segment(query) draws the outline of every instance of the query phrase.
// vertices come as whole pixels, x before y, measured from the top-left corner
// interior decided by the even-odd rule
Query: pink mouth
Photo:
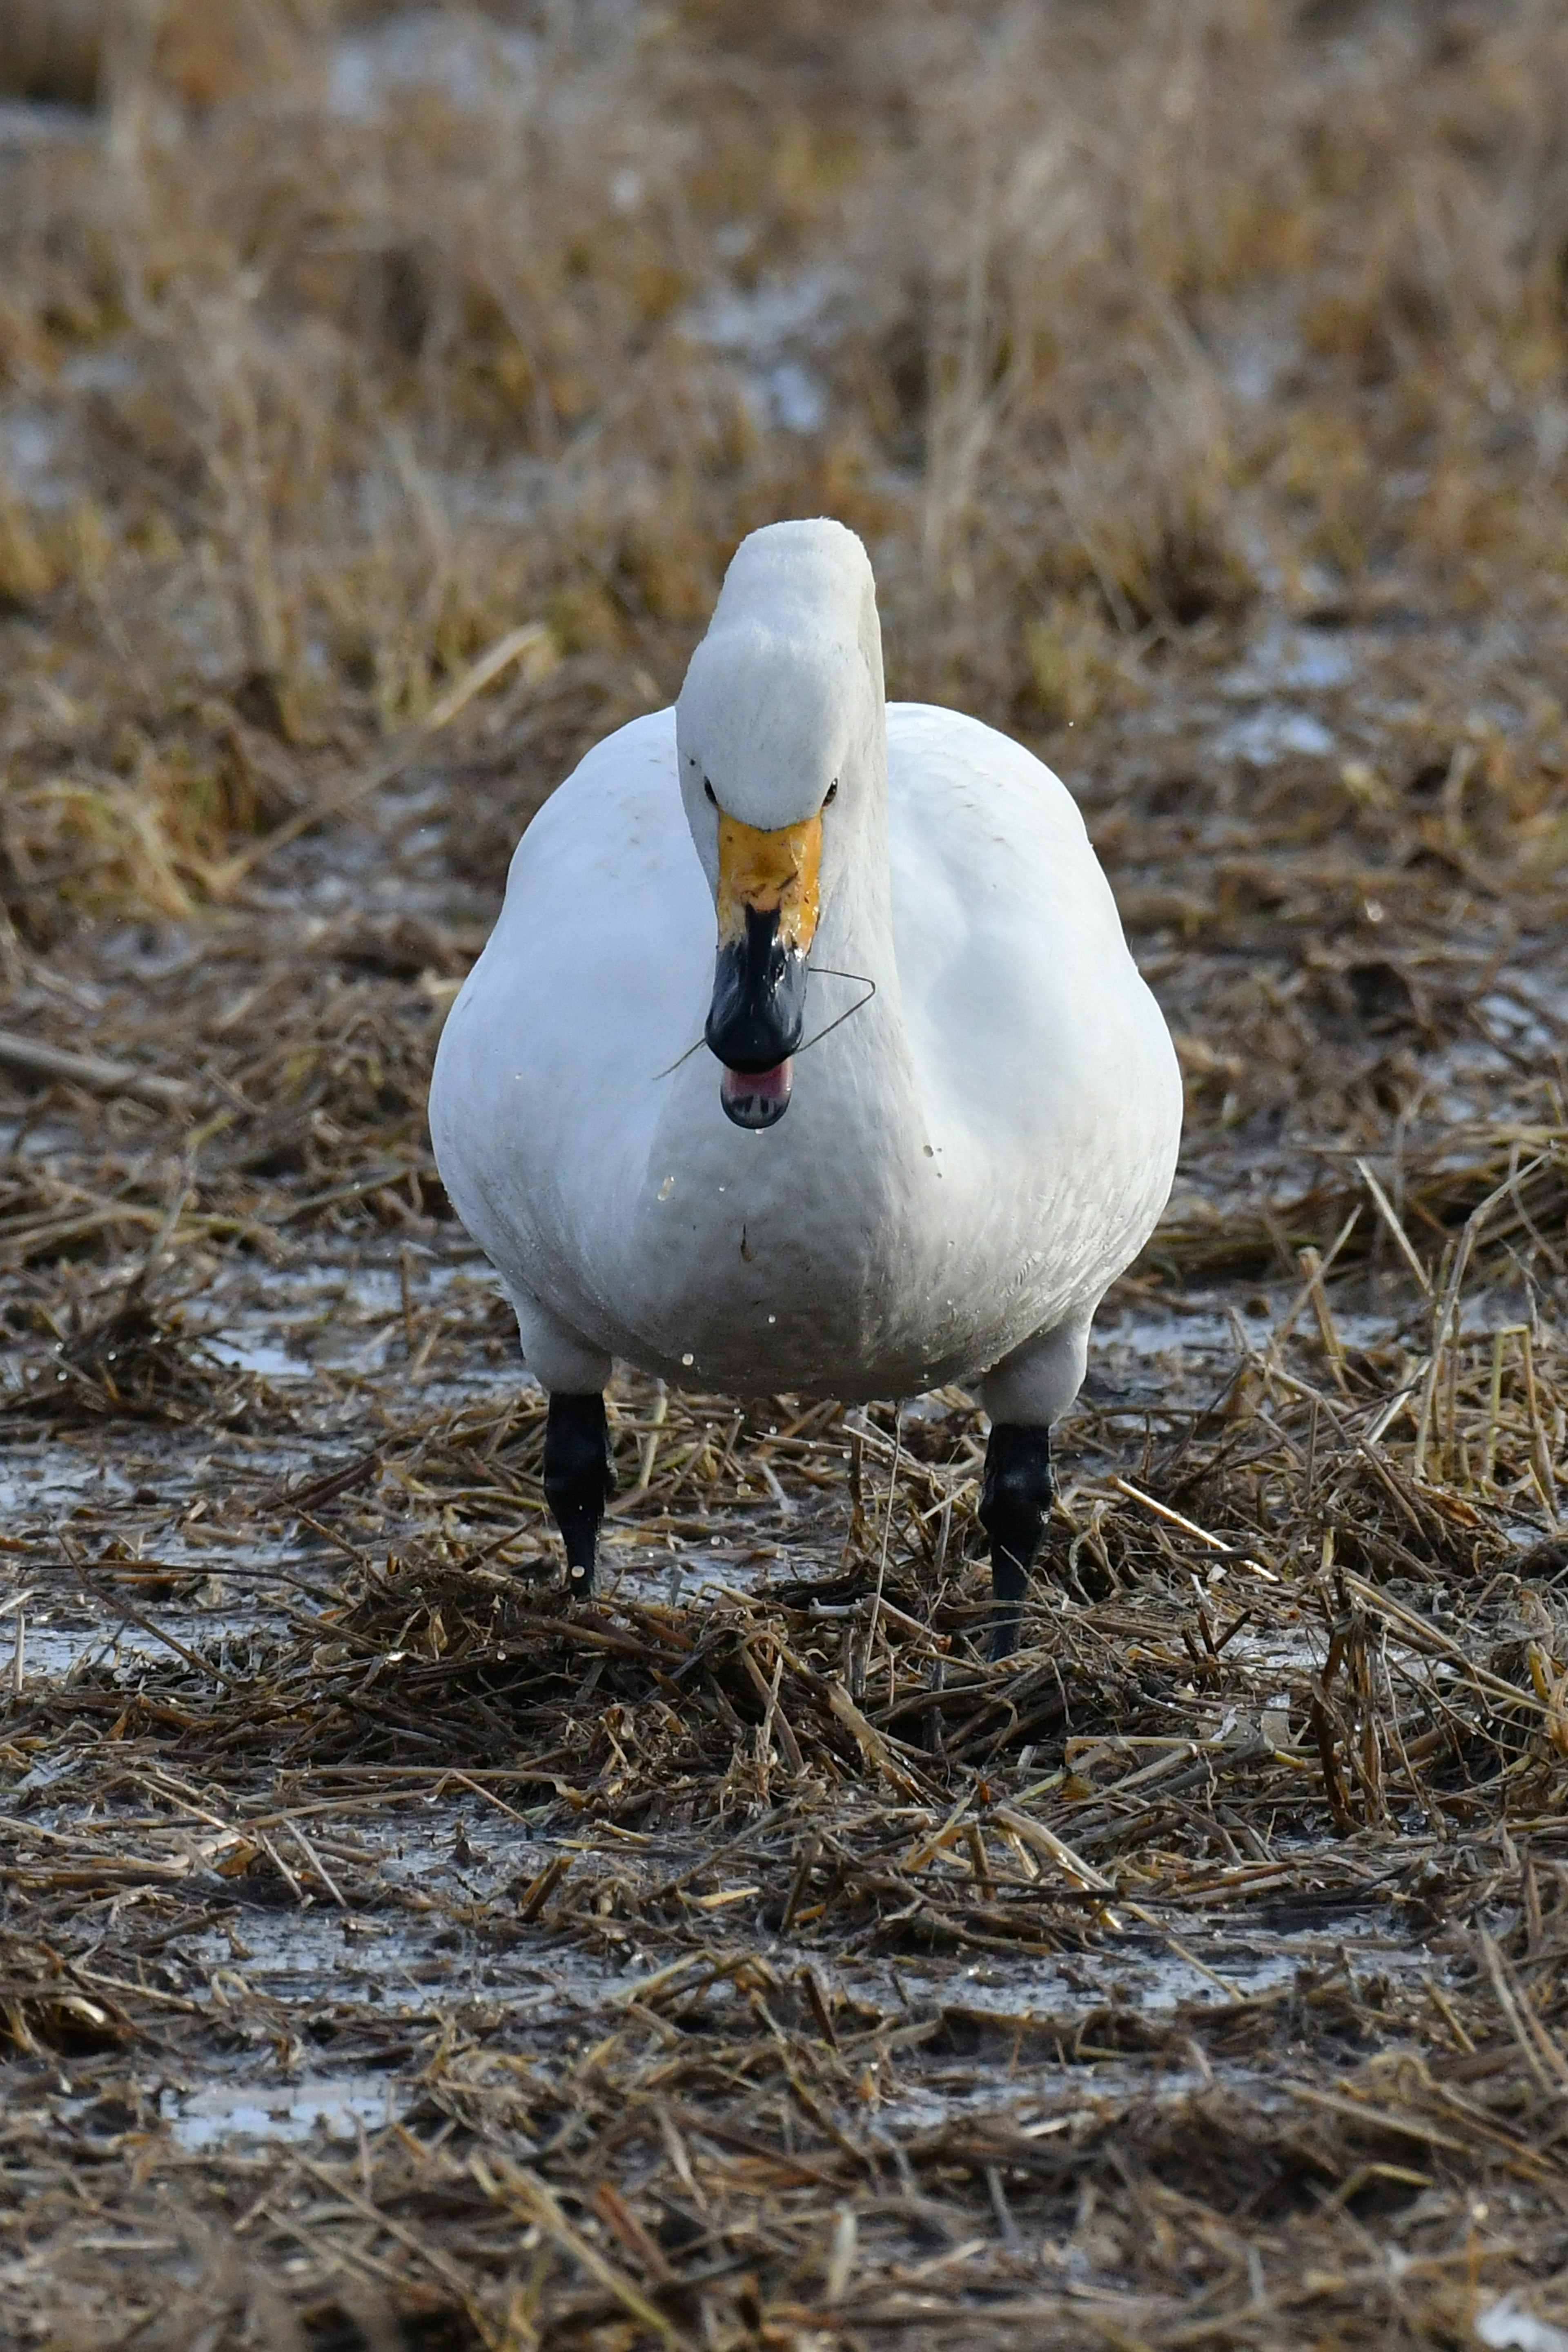
[[[762,1072],[738,1072],[726,1067],[721,1076],[721,1101],[726,1116],[736,1125],[753,1130],[770,1128],[782,1119],[789,1105],[793,1082],[793,1059],[788,1058]]]

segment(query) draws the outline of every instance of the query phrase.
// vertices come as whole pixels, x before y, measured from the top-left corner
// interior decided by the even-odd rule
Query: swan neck
[[[879,991],[889,985],[894,974],[891,877],[885,706],[879,705],[869,732],[868,755],[857,795],[858,820],[834,888],[825,900],[813,961],[876,978]]]

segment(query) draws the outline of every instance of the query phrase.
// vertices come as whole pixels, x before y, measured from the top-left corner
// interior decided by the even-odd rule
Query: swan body
[[[679,1385],[767,1394],[905,1395],[953,1381],[976,1385],[994,1423],[1046,1427],[1072,1401],[1098,1301],[1146,1240],[1166,1202],[1179,1142],[1180,1076],[1165,1024],[1125,944],[1110,891],[1065,786],[1009,739],[952,709],[885,702],[871,569],[858,541],[840,525],[773,525],[742,546],[678,707],[634,720],[588,752],[520,843],[490,941],[459,994],[443,1033],[429,1103],[435,1153],[450,1198],[500,1271],[517,1309],[525,1360],[552,1391],[601,1391],[616,1358]],[[789,991],[805,992],[804,1037],[761,1076],[726,1068],[720,1088],[703,1013],[713,987],[716,898],[721,971],[787,1045]],[[725,950],[727,864],[752,878],[743,938]],[[756,1129],[734,1123],[736,1090],[774,1090]],[[760,844],[784,846],[771,894],[744,858]]]
[[[723,1118],[710,1057],[687,1052],[700,1033],[712,963],[712,904],[679,801],[673,711],[637,719],[597,746],[534,819],[514,858],[502,918],[446,1025],[430,1107],[438,1162],[458,1213],[505,1277],[546,1385],[598,1385],[609,1357],[682,1385],[752,1393],[796,1390],[855,1399],[904,1394],[985,1373],[1031,1336],[1086,1318],[1150,1233],[1169,1192],[1180,1100],[1165,1027],[1125,948],[1113,902],[1071,796],[1026,751],[971,719],[922,705],[893,705],[887,715],[892,933],[877,957],[846,939],[819,958],[837,971],[882,964],[872,1001],[858,976],[814,992],[814,1019],[849,1016],[801,1057],[790,1115],[776,1129],[751,1133]],[[570,1334],[592,1366],[554,1365],[552,1325]]]

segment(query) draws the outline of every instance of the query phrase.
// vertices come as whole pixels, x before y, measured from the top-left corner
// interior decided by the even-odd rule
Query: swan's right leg
[[[979,1515],[990,1540],[993,1599],[990,1654],[994,1660],[1006,1657],[1017,1646],[1029,1574],[1034,1565],[1055,1495],[1048,1427],[994,1423],[987,1444]]]
[[[1085,1373],[1092,1307],[1067,1323],[1033,1336],[987,1373],[980,1385],[981,1401],[991,1420],[979,1514],[990,1539],[993,1592],[991,1656],[1004,1658],[1017,1646],[1027,1585],[1055,1496],[1049,1426],[1076,1397]]]
[[[546,1497],[565,1547],[570,1597],[587,1598],[593,1588],[599,1527],[614,1486],[604,1393],[612,1371],[612,1360],[524,1291],[514,1286],[511,1295],[526,1363],[549,1393],[544,1449],[543,1481]]]

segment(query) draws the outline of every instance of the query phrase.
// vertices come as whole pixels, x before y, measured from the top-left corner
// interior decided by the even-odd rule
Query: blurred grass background
[[[0,893],[22,938],[43,946],[72,910],[187,911],[232,887],[234,847],[308,806],[318,780],[418,718],[486,645],[531,619],[549,633],[494,723],[510,755],[471,814],[477,874],[588,738],[672,693],[735,541],[775,516],[832,510],[866,534],[882,581],[891,693],[959,702],[1079,772],[1145,702],[1234,655],[1266,610],[1329,628],[1419,614],[1562,651],[1568,441],[1568,12],[1546,0],[1456,7],[1275,0],[582,0],[395,11],[314,0],[7,0],[0,9],[0,83],[15,96],[0,147]],[[1564,855],[1563,709],[1542,672],[1514,728],[1472,763],[1468,823],[1511,872],[1556,874]]]

